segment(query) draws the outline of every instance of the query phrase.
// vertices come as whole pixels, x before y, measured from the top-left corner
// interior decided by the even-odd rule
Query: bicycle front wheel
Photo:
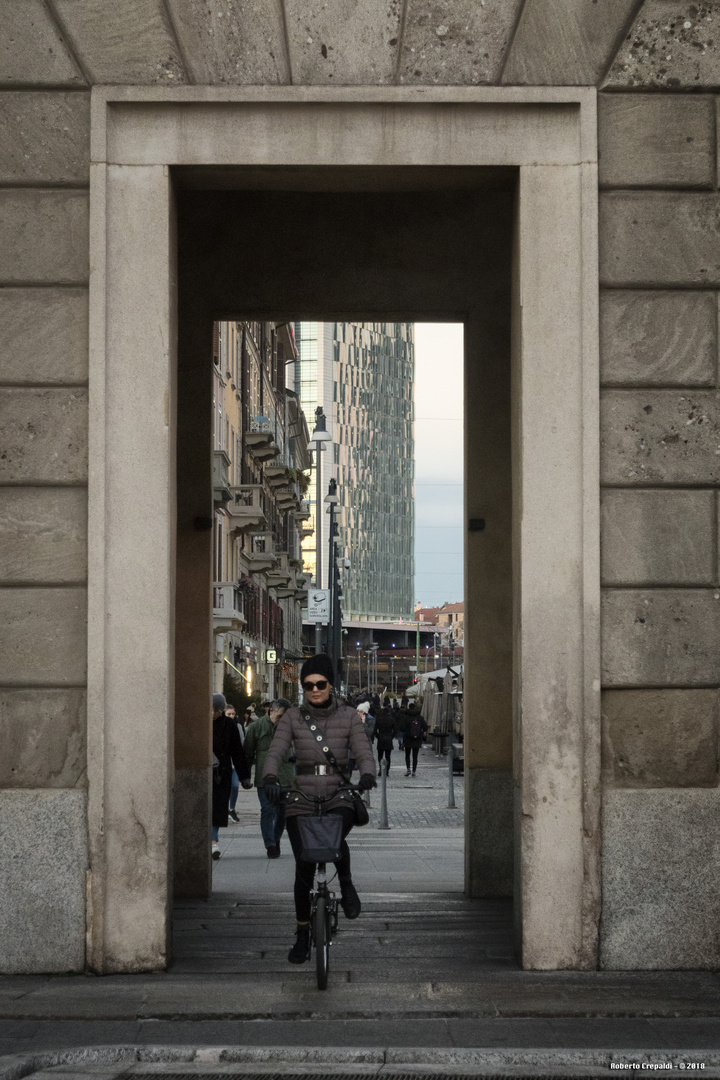
[[[314,919],[314,929],[317,985],[320,990],[327,989],[329,962],[329,949],[330,939],[326,897],[322,896],[317,898]]]

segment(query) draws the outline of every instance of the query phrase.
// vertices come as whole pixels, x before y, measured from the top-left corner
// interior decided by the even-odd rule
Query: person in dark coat
[[[339,859],[336,863],[342,908],[348,920],[360,915],[361,903],[352,881],[350,852],[346,838],[354,824],[355,814],[346,791],[342,791],[343,775],[348,776],[348,758],[352,751],[361,773],[359,786],[363,791],[376,786],[372,748],[366,736],[360,714],[351,706],[339,704],[333,692],[334,671],[329,655],[319,654],[304,661],[300,677],[304,698],[303,709],[291,707],[278,722],[274,737],[266,755],[261,779],[268,802],[277,803],[283,795],[279,780],[282,757],[293,744],[296,756],[296,788],[307,796],[327,798],[326,812],[342,816],[342,842]],[[301,860],[302,842],[298,818],[312,813],[312,805],[290,791],[287,804],[287,830],[296,862],[294,892],[296,915],[296,940],[288,955],[290,963],[299,964],[308,960],[311,905],[310,895],[315,873],[315,864]],[[328,764],[322,745],[327,746],[336,759],[338,768]],[[303,717],[303,711],[310,717],[310,727]]]
[[[396,698],[392,706],[392,714],[395,727],[397,740],[399,749],[403,749],[405,714],[401,709],[398,701]]]
[[[406,715],[404,727],[404,744],[406,763],[406,771],[405,775],[415,777],[416,773],[419,750],[423,743],[427,730],[427,724],[415,704],[411,703],[408,708]],[[411,755],[412,757],[412,769],[411,766]]]
[[[219,828],[228,826],[229,803],[232,785],[232,772],[234,767],[242,786],[248,790],[251,786],[251,771],[244,754],[236,720],[224,715],[227,704],[224,695],[217,693],[212,696],[213,716],[213,780],[212,803],[212,859],[220,859],[220,851],[218,842]]]
[[[387,707],[382,709],[375,723],[374,736],[378,752],[378,776],[382,776],[382,761],[384,756],[387,762],[387,773],[389,773],[391,762],[391,757],[396,730],[395,720],[391,709]]]

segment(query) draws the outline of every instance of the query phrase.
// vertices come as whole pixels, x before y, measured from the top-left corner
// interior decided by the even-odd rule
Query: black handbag
[[[369,822],[369,813],[366,805],[359,791],[353,790],[347,793],[351,798],[351,804],[355,818],[354,824],[358,827],[366,826]],[[348,784],[352,783],[351,778],[343,772],[330,748],[322,745],[321,749],[329,763],[336,768],[342,780]],[[324,738],[318,733],[319,729],[305,709],[301,708],[300,713],[317,742],[322,743]]]

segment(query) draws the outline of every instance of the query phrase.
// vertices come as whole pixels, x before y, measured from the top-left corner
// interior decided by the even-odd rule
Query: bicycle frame
[[[314,947],[316,955],[316,972],[318,988],[323,990],[327,988],[329,965],[329,951],[338,928],[338,901],[335,893],[328,889],[326,862],[317,862],[314,881],[310,896],[311,904],[310,922],[311,940],[309,959]],[[326,812],[326,805],[331,800],[324,796],[309,796],[296,789],[285,789],[283,793],[286,799],[290,793],[313,805],[315,814],[322,816]],[[354,785],[344,784],[337,790],[355,790]]]

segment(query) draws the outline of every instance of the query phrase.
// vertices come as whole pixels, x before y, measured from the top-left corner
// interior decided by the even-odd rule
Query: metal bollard
[[[378,829],[383,830],[388,830],[391,828],[388,821],[387,800],[387,760],[383,758],[381,766],[381,794],[380,813]]]
[[[450,742],[448,752],[449,771],[448,774],[448,808],[456,808],[454,789],[454,775],[453,771],[454,751],[452,742]]]

